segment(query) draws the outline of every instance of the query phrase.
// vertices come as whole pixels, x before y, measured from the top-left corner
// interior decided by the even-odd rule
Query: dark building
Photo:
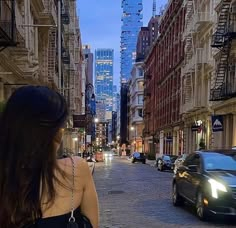
[[[142,62],[147,54],[151,46],[157,37],[158,35],[158,29],[160,20],[160,16],[156,15],[150,19],[150,20],[147,27],[141,27],[141,29],[138,36],[138,39],[136,47],[136,62]]]
[[[148,27],[141,27],[141,29],[138,36],[138,39],[136,47],[136,62],[142,62],[144,60],[146,51],[150,45],[150,32]]]
[[[105,148],[107,146],[108,142],[108,127],[109,123],[106,121],[101,121],[97,123],[96,122],[95,128],[96,142],[96,146],[100,148]]]
[[[120,146],[124,145],[122,144],[127,144],[128,130],[127,128],[128,124],[128,112],[127,108],[128,100],[128,84],[126,83],[122,83],[121,86],[121,95],[120,112]]]
[[[114,111],[112,113],[112,141],[114,141],[115,143],[116,139],[117,125],[117,113],[118,112]]]
[[[154,16],[150,19],[150,20],[148,24],[149,36],[150,41],[151,45],[152,45],[152,44],[156,39],[159,33],[160,16],[161,15],[156,15]]]
[[[83,52],[84,58],[86,61],[86,69],[85,67],[86,75],[86,83],[91,83],[93,86],[93,53],[92,53],[89,45],[83,45]]]

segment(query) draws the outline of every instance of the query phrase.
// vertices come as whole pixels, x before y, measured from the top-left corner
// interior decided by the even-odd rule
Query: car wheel
[[[200,189],[197,194],[196,205],[196,210],[198,218],[203,221],[206,220],[207,214],[207,210],[204,204],[203,200],[204,196],[203,198],[203,194]]]
[[[179,195],[176,183],[173,183],[172,194],[172,201],[174,206],[179,206],[183,205],[184,201],[183,197],[182,197]]]
[[[135,163],[135,159],[134,160],[133,158],[132,163]]]
[[[146,163],[145,159],[144,161],[142,161],[143,164],[147,164]]]

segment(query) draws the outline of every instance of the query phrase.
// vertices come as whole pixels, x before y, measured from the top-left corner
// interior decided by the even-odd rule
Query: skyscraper
[[[108,121],[112,119],[113,99],[113,70],[114,54],[114,50],[112,49],[107,49],[103,48],[101,49],[96,49],[95,52],[95,86],[96,98],[97,102],[101,104],[105,104],[104,106],[102,105],[97,105],[97,109],[100,107],[105,109],[105,119],[103,114],[103,116],[97,116],[100,120],[104,119]],[[104,113],[103,110],[97,110],[97,114],[99,115],[99,113]]]
[[[86,44],[87,45],[83,45],[83,53],[86,64],[85,68],[86,74],[86,81],[87,85],[89,83],[93,85],[93,53],[91,52],[90,45]]]
[[[135,61],[136,57],[136,46],[138,34],[143,24],[142,21],[143,16],[142,15],[142,11],[143,7],[142,0],[122,0],[122,5],[123,13],[122,17],[121,40],[121,82],[126,82],[129,80],[131,73],[132,67],[132,63]]]

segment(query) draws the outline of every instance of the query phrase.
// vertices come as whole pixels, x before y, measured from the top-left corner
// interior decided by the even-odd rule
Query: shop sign
[[[212,117],[212,131],[214,132],[223,131],[223,116],[221,115],[215,115],[213,116]]]

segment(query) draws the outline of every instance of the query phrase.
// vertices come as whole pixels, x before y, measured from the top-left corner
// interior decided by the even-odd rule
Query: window
[[[138,104],[143,104],[143,95],[138,95]]]
[[[138,76],[141,77],[143,76],[143,69],[139,68],[138,71]]]
[[[143,117],[143,110],[142,109],[138,109],[138,115],[139,117]]]
[[[198,171],[200,167],[200,158],[199,154],[197,154],[193,153],[193,154],[188,155],[185,160],[183,164],[184,166],[195,165],[198,167]]]
[[[143,84],[143,82],[138,82],[138,90],[143,90],[144,89]]]

